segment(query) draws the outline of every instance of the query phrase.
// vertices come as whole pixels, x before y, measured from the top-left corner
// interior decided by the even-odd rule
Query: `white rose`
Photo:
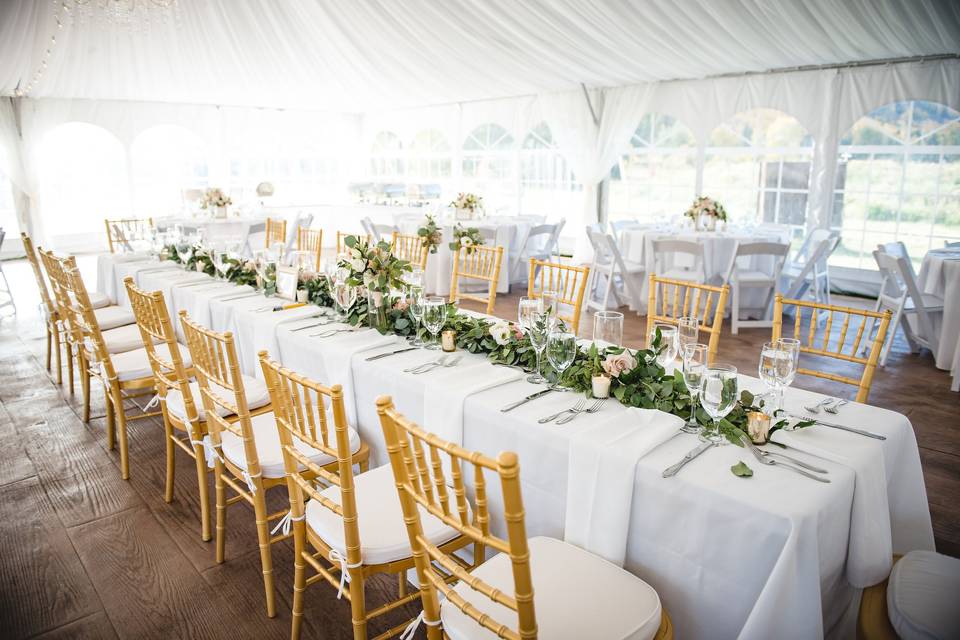
[[[366,266],[366,261],[361,258],[355,258],[350,260],[350,264],[355,271],[363,271]]]
[[[358,259],[362,259],[363,255],[361,251],[357,248],[353,248],[351,251],[353,257]]]
[[[498,345],[503,346],[508,343],[512,332],[511,331],[508,323],[500,321],[491,326],[489,330],[490,334]]]
[[[461,238],[461,242],[462,246],[467,247],[472,246],[473,242],[469,237],[465,236]]]
[[[372,272],[366,271],[363,275],[363,281],[365,286],[369,287],[372,282],[374,281],[375,277]]]

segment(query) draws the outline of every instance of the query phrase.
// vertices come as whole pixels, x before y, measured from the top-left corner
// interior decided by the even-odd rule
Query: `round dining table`
[[[934,355],[937,368],[951,371],[953,378],[951,389],[960,392],[960,248],[942,248],[929,251],[924,257],[918,279],[918,284],[922,293],[936,295],[944,300],[944,308],[942,316],[934,315],[934,331],[939,331],[939,345]],[[940,318],[939,326],[935,325]]]

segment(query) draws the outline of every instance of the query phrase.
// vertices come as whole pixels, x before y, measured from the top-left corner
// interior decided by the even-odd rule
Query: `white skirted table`
[[[492,456],[505,449],[519,453],[527,534],[565,537],[620,564],[654,586],[675,624],[677,638],[808,638],[853,636],[860,589],[886,578],[893,552],[933,548],[933,536],[916,440],[909,420],[901,414],[853,402],[831,419],[883,435],[883,441],[821,426],[778,435],[796,457],[829,470],[830,484],[819,483],[784,469],[760,466],[743,449],[731,445],[710,449],[673,478],[661,478],[661,472],[698,444],[696,437],[679,433],[675,416],[626,408],[611,399],[595,414],[583,415],[564,427],[536,422],[538,418],[573,405],[574,394],[552,393],[505,414],[500,409],[536,390],[517,370],[492,366],[483,356],[465,353],[457,367],[416,376],[402,370],[435,358],[437,353],[416,350],[373,361],[366,358],[406,345],[402,338],[365,329],[323,339],[295,329],[317,321],[318,308],[310,306],[274,313],[261,311],[275,302],[245,288],[211,281],[203,286],[179,269],[159,271],[144,269],[134,275],[141,288],[164,291],[172,311],[183,310],[213,330],[234,332],[244,373],[258,375],[257,352],[264,348],[293,370],[328,384],[342,383],[349,417],[371,449],[373,467],[388,462],[374,402],[378,395],[391,394],[400,410],[432,432]],[[786,392],[786,406],[793,411],[823,396],[792,388]],[[502,534],[502,503],[496,491],[488,494],[495,532]],[[736,478],[729,469],[741,459],[753,466],[754,478]],[[761,382],[742,375],[741,386],[760,392]]]
[[[155,221],[159,230],[172,229],[175,225],[180,225],[187,229],[201,231],[205,242],[240,240],[246,237],[249,229],[253,226],[265,222],[266,218],[261,216],[243,216],[235,217],[231,216],[226,218],[190,218],[186,217],[174,218],[161,218]]]
[[[951,389],[960,392],[960,249],[944,249],[932,250],[925,255],[918,278],[918,284],[922,293],[935,295],[944,299],[944,309],[940,326],[934,328],[940,332],[938,350],[934,355],[937,368],[951,371],[953,378]]]

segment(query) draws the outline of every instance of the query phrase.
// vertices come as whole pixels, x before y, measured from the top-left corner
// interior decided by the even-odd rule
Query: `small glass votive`
[[[767,414],[761,411],[755,411],[747,413],[747,426],[748,434],[754,444],[765,444],[768,440],[769,432],[771,424],[771,417]]]
[[[444,330],[441,335],[441,347],[444,352],[452,352],[456,350],[456,332],[453,330]]]
[[[296,293],[296,302],[301,303],[308,303],[308,297],[309,293],[308,293],[307,289],[298,289]]]
[[[611,380],[608,376],[602,375],[594,375],[591,379],[592,394],[594,398],[608,398],[611,384]]]

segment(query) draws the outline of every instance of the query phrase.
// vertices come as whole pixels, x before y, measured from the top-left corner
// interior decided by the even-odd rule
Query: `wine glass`
[[[558,317],[560,301],[559,291],[549,289],[544,289],[541,294],[541,298],[543,306],[543,311],[550,317],[550,324],[549,329],[553,329],[556,325]]]
[[[697,344],[699,341],[699,320],[695,317],[682,317],[678,319],[677,327],[678,335],[678,346],[681,351],[687,344]]]
[[[409,285],[422,287],[424,279],[424,272],[422,268],[418,266],[413,266],[411,271],[404,274],[404,281]]]
[[[658,330],[661,336],[660,349],[657,355],[657,362],[664,368],[673,363],[676,358],[678,351],[677,327],[666,324],[655,324],[648,338],[648,348],[652,348]]]
[[[518,323],[521,328],[526,328],[529,324],[529,319],[531,314],[537,312],[543,312],[544,308],[542,299],[524,296],[522,296],[518,304]]]
[[[346,322],[349,317],[349,311],[355,303],[357,296],[357,292],[356,287],[349,285],[344,281],[338,281],[334,286],[332,292],[334,301],[339,317],[339,322]]]
[[[690,416],[681,430],[687,433],[699,433],[701,429],[696,418],[696,411],[698,399],[703,389],[704,377],[707,368],[708,352],[708,346],[701,344],[686,344],[682,350],[683,374],[684,380],[691,397]]]
[[[567,368],[571,365],[575,358],[577,351],[577,344],[575,334],[567,332],[553,331],[548,336],[546,347],[546,351],[547,359],[556,371],[558,375],[557,382],[554,386],[558,387],[563,374]]]
[[[411,342],[411,346],[421,347],[425,344],[419,337],[419,327],[423,318],[425,297],[423,287],[419,285],[410,285],[408,289],[408,310],[410,315],[414,322],[414,331],[413,338]]]
[[[435,296],[426,298],[423,313],[423,321],[426,328],[433,338],[431,342],[425,346],[427,349],[438,350],[440,347],[438,336],[446,320],[446,302],[444,298]]]
[[[623,330],[624,316],[622,313],[614,311],[599,311],[594,315],[593,322],[593,342],[603,342],[613,346],[622,346],[623,338]]]
[[[714,420],[711,427],[705,427],[700,436],[701,440],[718,444],[722,444],[726,441],[720,431],[720,420],[726,416],[736,405],[738,393],[737,371],[734,366],[722,364],[717,364],[706,368],[701,396],[701,404],[706,412]]]
[[[549,333],[551,329],[551,318],[547,311],[543,311],[533,311],[527,317],[528,324],[523,327],[535,351],[536,357],[536,369],[534,373],[527,378],[528,382],[539,384],[547,381],[541,374],[541,356],[546,346]]]
[[[775,400],[775,409],[778,408],[780,395],[780,381],[782,377],[780,370],[788,365],[789,354],[780,349],[777,342],[767,342],[762,345],[760,358],[758,368],[758,374],[760,379],[771,392]]]
[[[301,272],[314,272],[316,268],[315,265],[315,255],[312,251],[299,250],[291,252],[291,266],[295,267]]]
[[[261,287],[266,288],[270,279],[275,276],[277,263],[276,262],[275,254],[271,251],[267,249],[255,251],[255,264]]]

